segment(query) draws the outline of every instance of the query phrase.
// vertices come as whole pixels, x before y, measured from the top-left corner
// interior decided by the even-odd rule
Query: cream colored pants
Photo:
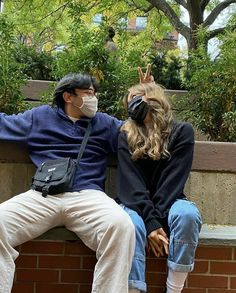
[[[18,254],[14,247],[37,237],[48,230],[56,226],[64,225],[68,229],[76,233],[79,238],[90,248],[96,252],[97,262],[94,272],[94,277],[92,289],[92,293],[124,293],[128,292],[128,277],[131,266],[134,249],[135,239],[135,234],[133,225],[129,217],[115,201],[102,192],[95,190],[84,190],[80,192],[65,193],[54,196],[48,196],[45,198],[38,192],[30,190],[0,204],[0,293],[10,293],[12,287],[15,268],[14,260],[17,258]]]

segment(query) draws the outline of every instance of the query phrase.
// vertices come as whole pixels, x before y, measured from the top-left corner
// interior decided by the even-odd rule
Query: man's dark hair
[[[98,84],[97,80],[93,77],[87,74],[74,73],[70,73],[62,78],[58,83],[54,91],[54,96],[53,100],[52,105],[54,108],[56,106],[61,108],[64,109],[65,102],[63,98],[63,93],[66,92],[73,94],[75,94],[75,90],[78,89],[88,89],[92,85],[97,93],[98,89]]]

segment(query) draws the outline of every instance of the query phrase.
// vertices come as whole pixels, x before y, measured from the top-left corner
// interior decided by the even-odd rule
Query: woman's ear
[[[71,102],[71,97],[72,95],[70,93],[66,92],[63,93],[63,98],[66,103],[71,103],[72,101]]]

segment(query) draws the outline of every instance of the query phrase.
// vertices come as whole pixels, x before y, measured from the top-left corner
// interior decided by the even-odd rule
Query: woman
[[[133,264],[131,273],[139,277],[140,284],[144,283],[145,257],[145,246],[143,234],[147,233],[147,244],[156,257],[167,255],[168,273],[165,292],[170,293],[181,292],[189,271],[193,271],[195,250],[197,246],[201,224],[201,216],[195,204],[187,200],[183,192],[185,184],[190,172],[192,163],[194,143],[194,134],[192,126],[186,122],[174,122],[170,106],[161,87],[153,82],[144,83],[141,78],[141,83],[130,88],[128,94],[124,99],[124,106],[128,110],[129,118],[122,127],[119,137],[118,157],[119,165],[119,186],[118,196],[126,211],[130,214],[136,228],[136,252],[143,255],[139,264]],[[132,292],[145,292],[143,285],[135,287]],[[143,219],[146,230],[140,225],[140,220],[136,221],[140,215]]]

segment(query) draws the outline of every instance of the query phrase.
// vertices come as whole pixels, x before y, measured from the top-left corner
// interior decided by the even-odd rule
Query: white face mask
[[[84,96],[83,98],[82,96],[83,103],[80,107],[81,112],[86,116],[90,118],[94,117],[98,109],[98,98],[97,100],[96,96]]]
[[[98,107],[98,101],[96,97],[97,96],[86,96],[82,97],[82,99],[83,103],[82,104],[80,107],[73,103],[72,104],[73,106],[77,108],[86,116],[90,118],[94,117],[97,111]]]

